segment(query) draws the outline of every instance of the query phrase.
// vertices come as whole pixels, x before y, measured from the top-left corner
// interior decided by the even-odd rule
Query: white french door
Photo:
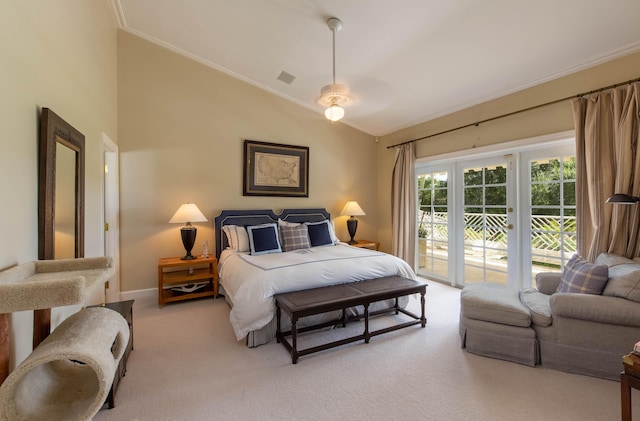
[[[571,133],[564,133],[503,150],[509,152],[474,152],[474,156],[461,156],[417,164],[416,169],[418,189],[418,230],[416,261],[419,275],[440,280],[458,286],[484,282],[506,284],[516,288],[534,286],[534,276],[539,271],[561,270],[564,263],[575,251],[576,235],[575,200],[575,143]]]
[[[462,205],[457,207],[458,214],[456,220],[461,222],[461,229],[457,230],[458,239],[462,246],[458,251],[462,267],[462,278],[464,284],[483,282],[490,282],[507,284],[509,279],[514,279],[517,267],[517,249],[514,183],[515,178],[512,154],[464,162],[456,165],[460,187],[456,191],[460,197],[458,202]]]

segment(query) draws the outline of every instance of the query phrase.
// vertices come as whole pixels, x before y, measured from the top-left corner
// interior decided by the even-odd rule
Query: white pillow
[[[229,248],[241,252],[246,252],[250,250],[250,246],[249,239],[247,231],[244,227],[235,225],[226,225],[222,227],[222,229],[226,236],[229,244]]]
[[[337,236],[335,232],[334,222],[331,220],[330,220],[328,226],[329,224],[329,230],[331,238],[333,242],[333,244],[338,244],[340,241]]]

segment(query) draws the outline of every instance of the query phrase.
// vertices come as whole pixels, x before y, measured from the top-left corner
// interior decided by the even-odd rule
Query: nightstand
[[[189,260],[183,260],[179,257],[160,258],[158,264],[158,304],[161,309],[165,303],[211,296],[217,297],[218,291],[217,258],[213,256],[205,258],[201,256],[195,259]]]
[[[379,249],[380,243],[367,240],[359,240],[354,244],[350,244],[351,246],[361,248],[366,248],[374,250],[379,251]]]

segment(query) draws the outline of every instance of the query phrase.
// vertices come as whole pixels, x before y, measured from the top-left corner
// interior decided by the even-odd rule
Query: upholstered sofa
[[[575,373],[616,380],[622,368],[622,357],[633,349],[633,345],[640,340],[640,262],[605,253],[597,258],[593,265],[608,267],[608,275],[602,284],[602,293],[556,292],[563,279],[563,274],[547,272],[536,275],[536,289],[525,289],[519,292],[508,292],[506,287],[472,285],[463,289],[461,296],[461,308],[460,331],[462,346],[472,353]],[[530,324],[526,323],[529,315]]]

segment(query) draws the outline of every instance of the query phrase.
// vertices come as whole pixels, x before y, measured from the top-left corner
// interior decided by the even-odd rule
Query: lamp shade
[[[626,194],[622,194],[618,193],[613,195],[607,199],[605,203],[625,204],[629,204],[628,205],[637,203],[640,199],[639,197],[634,197]]]
[[[185,203],[187,204],[182,204],[169,221],[169,223],[178,223],[201,222],[205,222],[208,220],[195,204],[191,203]]]
[[[358,216],[367,215],[356,201],[348,201],[345,205],[343,209],[340,214],[342,216],[346,215],[349,216]]]

